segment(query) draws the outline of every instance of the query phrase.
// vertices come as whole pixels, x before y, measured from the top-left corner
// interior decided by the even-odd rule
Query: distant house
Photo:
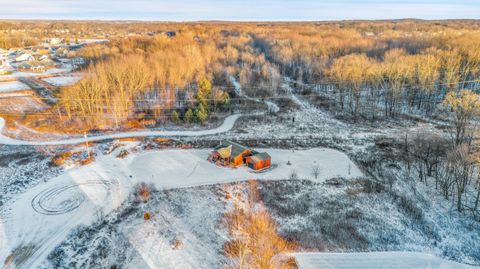
[[[26,53],[16,56],[15,61],[18,62],[34,61],[35,60],[33,56],[31,54]]]
[[[50,38],[46,40],[48,44],[54,45],[58,45],[64,43],[65,40],[61,38]]]
[[[86,64],[85,63],[85,59],[81,57],[77,57],[72,59],[72,64],[77,66],[82,65]]]
[[[259,170],[264,169],[270,167],[271,163],[271,158],[269,154],[264,152],[262,153],[257,152],[237,143],[228,140],[223,142],[213,150],[208,159],[210,161],[217,164],[217,165],[237,167],[242,165],[246,165],[250,168],[254,170]]]
[[[29,63],[25,62],[20,63],[22,64],[17,65],[17,70],[22,71],[30,71],[32,67]]]
[[[45,72],[46,71],[46,67],[44,63],[40,62],[32,61],[28,62],[22,62],[21,64],[17,65],[17,70],[20,71],[29,71],[39,73]],[[50,60],[48,59],[48,61],[52,61]]]
[[[46,71],[46,67],[43,65],[35,65],[37,66],[32,66],[31,69],[32,73],[33,72],[41,73]]]
[[[375,36],[375,33],[371,32],[365,32],[362,34],[366,37],[371,37]]]

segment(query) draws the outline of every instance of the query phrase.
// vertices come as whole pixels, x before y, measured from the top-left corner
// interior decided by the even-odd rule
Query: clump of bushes
[[[125,158],[128,154],[129,156],[129,151],[124,149],[122,149],[116,157],[119,158]]]
[[[57,154],[52,158],[51,163],[54,166],[60,166],[64,165],[65,162],[71,157],[72,157],[73,153],[70,151],[65,151],[67,152],[62,152]]]
[[[145,212],[143,216],[144,220],[146,220],[146,221],[151,219],[151,214],[149,212]]]
[[[135,192],[134,191],[135,196],[135,200],[138,202],[140,202],[147,203],[150,198],[151,192],[155,190],[155,186],[154,188],[153,184],[148,184],[144,182],[143,182],[136,184],[134,188]]]
[[[87,165],[95,161],[95,157],[93,152],[90,152],[87,157],[79,161],[80,165]]]
[[[174,250],[178,250],[179,249],[183,246],[183,242],[179,239],[178,238],[174,240],[173,240],[171,244],[171,248]]]

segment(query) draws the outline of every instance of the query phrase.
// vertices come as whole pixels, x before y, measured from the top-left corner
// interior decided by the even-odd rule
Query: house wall
[[[246,162],[248,167],[248,163],[253,163],[254,167],[255,170],[259,170],[270,166],[271,165],[271,161],[270,159],[257,162],[254,162],[251,158],[247,158]]]
[[[248,150],[246,150],[234,158],[233,157],[233,162],[234,166],[239,166],[244,164],[243,160],[244,156],[250,154],[250,150],[246,149]]]

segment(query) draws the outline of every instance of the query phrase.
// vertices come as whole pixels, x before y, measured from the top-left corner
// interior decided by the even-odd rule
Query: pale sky
[[[0,19],[92,19],[115,20],[149,20],[172,21],[211,20],[272,21],[286,20],[290,21],[313,20],[371,19],[393,19],[408,18],[431,19],[457,19],[461,18],[480,19],[480,0],[346,0],[331,1],[319,0],[139,0],[135,1],[129,0],[0,0]]]

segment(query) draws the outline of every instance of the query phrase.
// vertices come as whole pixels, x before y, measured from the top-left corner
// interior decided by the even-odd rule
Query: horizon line
[[[396,21],[422,21],[426,22],[443,21],[480,21],[480,18],[448,18],[430,19],[403,17],[405,18],[363,19],[365,18],[353,19],[338,19],[316,20],[297,20],[293,19],[287,20],[240,20],[218,19],[184,20],[169,20],[135,19],[84,19],[78,18],[74,19],[68,18],[14,18],[8,19],[0,18],[0,22],[11,21],[58,21],[81,22],[144,22],[167,23],[213,23],[217,22],[240,23],[314,23],[337,22],[354,22],[358,21],[369,22]]]

